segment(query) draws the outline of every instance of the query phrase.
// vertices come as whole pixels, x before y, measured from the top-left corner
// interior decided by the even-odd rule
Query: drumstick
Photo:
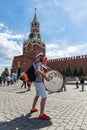
[[[45,67],[47,64],[47,57],[44,57],[43,64]]]
[[[46,69],[52,70],[50,67],[46,66],[48,68]]]

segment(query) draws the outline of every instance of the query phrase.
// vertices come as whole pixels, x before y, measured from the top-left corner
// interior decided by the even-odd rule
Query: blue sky
[[[40,32],[42,41],[46,43],[46,56],[50,59],[61,58],[65,57],[83,55],[87,54],[87,0],[27,0],[23,1],[19,0],[0,0],[0,72],[2,72],[5,67],[11,68],[13,57],[22,54],[22,47],[24,39],[26,40],[28,37],[29,32],[30,34],[30,25],[33,19],[34,15],[34,9],[37,8],[37,17],[40,24]]]

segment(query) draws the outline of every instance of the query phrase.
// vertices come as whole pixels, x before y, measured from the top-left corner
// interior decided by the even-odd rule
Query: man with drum
[[[35,107],[39,97],[40,95],[42,97],[40,105],[40,112],[39,119],[47,120],[51,119],[50,118],[48,115],[44,114],[44,110],[46,102],[47,97],[45,87],[43,80],[44,77],[48,82],[49,80],[49,79],[43,71],[43,66],[42,65],[44,58],[45,55],[42,53],[40,53],[36,55],[36,60],[34,64],[34,66],[36,74],[36,79],[34,83],[36,91],[36,95],[33,101],[33,103],[31,111],[30,110],[31,113],[36,112],[39,110]]]

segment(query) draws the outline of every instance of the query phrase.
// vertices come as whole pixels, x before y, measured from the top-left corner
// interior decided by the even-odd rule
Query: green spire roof
[[[36,9],[35,7],[35,12],[33,22],[37,22],[36,10]]]

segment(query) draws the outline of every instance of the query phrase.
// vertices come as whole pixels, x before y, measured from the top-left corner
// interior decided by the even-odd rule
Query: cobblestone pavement
[[[31,114],[29,112],[31,108],[33,99],[35,95],[35,92],[33,84],[31,87],[31,91],[26,91],[28,90],[24,88],[20,88],[20,83],[13,85],[8,86],[10,87],[4,86],[0,86],[0,130],[87,130],[87,85],[85,85],[85,91],[83,92],[81,91],[81,87],[80,85],[79,89],[75,89],[75,85],[66,85],[67,91],[65,92],[61,92],[51,93],[47,92],[47,96],[48,96],[46,104],[45,111],[51,118],[51,120],[41,120],[38,118],[39,112],[39,111],[35,113]],[[40,107],[39,108],[40,103],[40,98],[37,105],[38,110]]]

